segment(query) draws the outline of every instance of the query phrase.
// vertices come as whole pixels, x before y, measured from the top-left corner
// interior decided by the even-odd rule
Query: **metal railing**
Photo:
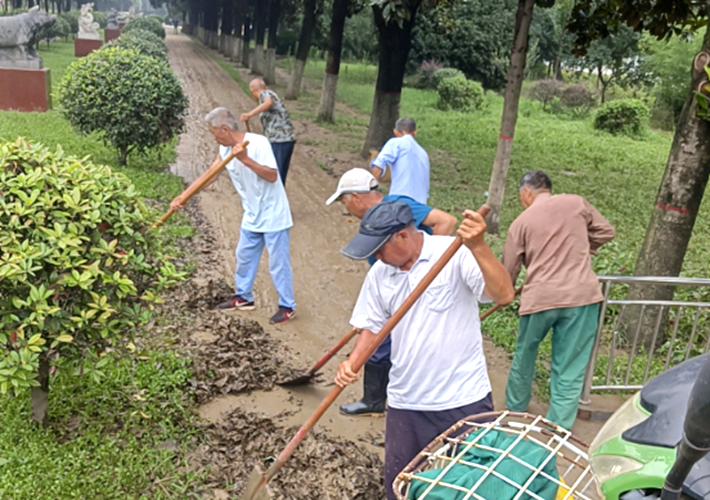
[[[589,404],[591,392],[608,390],[621,391],[639,390],[650,378],[694,356],[708,351],[710,344],[710,302],[692,300],[632,300],[626,298],[628,289],[632,287],[672,287],[672,297],[679,295],[678,288],[683,286],[684,296],[703,295],[695,292],[702,291],[710,297],[710,279],[702,279],[667,277],[599,276],[604,298],[600,306],[600,316],[595,343],[585,376],[581,404]]]

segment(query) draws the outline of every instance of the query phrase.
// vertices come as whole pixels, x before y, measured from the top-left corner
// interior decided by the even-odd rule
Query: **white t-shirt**
[[[389,404],[392,408],[421,411],[439,411],[461,407],[483,399],[491,390],[482,343],[480,327],[478,302],[489,302],[483,293],[485,285],[481,271],[474,257],[466,247],[462,247],[392,331],[391,369],[387,391]],[[428,235],[422,232],[424,239],[421,255],[409,271],[403,271],[378,261],[371,268],[362,287],[351,320],[351,325],[378,333],[428,271],[453,241],[453,237]]]
[[[235,158],[226,167],[235,188],[241,198],[244,212],[242,220],[242,228],[254,232],[275,232],[290,228],[293,224],[289,204],[283,184],[279,178],[272,183],[260,177],[252,170]],[[245,133],[245,140],[249,142],[247,149],[247,156],[263,166],[279,171],[277,165],[270,142],[262,135],[250,133]],[[223,159],[228,157],[232,147],[220,146],[219,153]]]

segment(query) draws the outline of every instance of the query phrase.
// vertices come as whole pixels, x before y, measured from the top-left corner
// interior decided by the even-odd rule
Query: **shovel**
[[[360,331],[356,328],[352,328],[343,338],[306,372],[293,376],[289,379],[277,382],[278,385],[285,386],[292,386],[308,384],[321,368],[343,347]]]
[[[291,378],[277,382],[277,385],[286,386],[295,386],[310,383],[313,378],[321,368],[345,346],[360,330],[353,328],[332,348],[306,372],[291,377]],[[496,304],[478,317],[481,322],[492,314],[503,307],[499,304]],[[519,295],[522,290],[522,286],[515,290],[515,296]]]
[[[210,181],[219,174],[234,157],[232,153],[218,165],[210,168],[194,181],[181,195],[184,204],[197,192],[205,186]],[[154,228],[158,227],[164,223],[175,211],[171,208],[153,225]],[[250,141],[246,141],[241,144],[241,148],[246,148]]]
[[[272,498],[268,488],[267,483],[273,478],[303,439],[308,431],[312,428],[344,389],[336,385],[302,426],[265,473],[261,471],[258,465],[254,468],[249,478],[242,500],[268,500]],[[380,344],[399,322],[464,243],[458,236],[426,274],[407,298],[368,345],[364,352],[353,362],[352,367],[353,372],[359,372],[370,357],[377,349]],[[478,212],[484,218],[490,210],[490,206],[482,205]]]

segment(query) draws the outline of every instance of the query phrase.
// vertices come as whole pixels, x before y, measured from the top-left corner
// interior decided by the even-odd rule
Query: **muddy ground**
[[[238,492],[253,464],[279,453],[291,426],[300,426],[331,389],[335,367],[348,353],[347,347],[325,367],[321,378],[309,385],[285,388],[272,383],[292,370],[306,369],[347,333],[349,316],[368,267],[366,263],[352,262],[338,253],[358,228],[339,203],[326,208],[324,202],[335,189],[338,174],[365,163],[358,157],[358,131],[336,133],[304,119],[294,120],[298,139],[291,165],[286,189],[294,219],[291,235],[291,254],[297,305],[297,318],[277,328],[268,324],[268,318],[277,310],[277,296],[272,286],[265,254],[255,284],[256,310],[232,315],[213,311],[212,306],[231,293],[242,207],[227,174],[193,200],[203,219],[197,227],[202,239],[195,239],[201,261],[196,274],[177,300],[182,301],[194,317],[189,348],[198,354],[193,386],[201,406],[199,411],[214,438],[213,444],[195,451],[194,463],[220,471],[224,464],[237,462],[241,468],[209,477],[215,486]],[[384,419],[350,418],[338,414],[337,406],[360,398],[361,385],[349,386],[316,426],[317,433],[296,459],[284,469],[284,479],[274,485],[284,498],[314,498],[303,483],[326,486],[327,498],[378,498],[358,495],[366,487],[373,488],[377,480],[369,474],[380,467]],[[208,55],[217,55],[183,35],[167,35],[170,62],[191,102],[185,132],[180,138],[174,172],[190,183],[212,163],[218,151],[202,117],[215,107],[223,105],[237,114],[253,108],[254,102]],[[505,383],[510,362],[509,355],[483,337],[496,408],[503,408]],[[589,443],[600,427],[599,422],[577,422],[573,431]],[[281,95],[287,82],[282,71],[275,89]],[[302,103],[287,103],[297,117],[303,114]],[[544,413],[547,407],[534,401],[529,410]],[[355,116],[357,112],[339,104],[340,111]],[[283,493],[290,487],[306,488],[300,493]],[[260,131],[258,120],[252,120],[252,130]],[[261,436],[252,445],[247,436]],[[249,70],[240,70],[246,81]],[[318,90],[307,82],[310,93]]]

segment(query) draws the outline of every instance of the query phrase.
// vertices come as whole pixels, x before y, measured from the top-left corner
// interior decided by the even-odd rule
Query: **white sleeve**
[[[259,140],[259,144],[254,146],[256,146],[255,157],[252,157],[256,162],[268,168],[278,170],[277,162],[276,162],[271,145],[264,136],[259,136],[264,140]],[[249,149],[251,144],[246,147]]]
[[[350,322],[352,326],[363,329],[367,329],[377,334],[382,328],[390,317],[390,313],[384,305],[377,282],[375,266],[372,267],[368,273],[360,291]]]
[[[479,266],[475,258],[468,248],[462,246],[458,252],[458,256],[461,273],[462,278],[468,287],[479,302],[487,303],[492,301],[484,294],[485,282]]]

